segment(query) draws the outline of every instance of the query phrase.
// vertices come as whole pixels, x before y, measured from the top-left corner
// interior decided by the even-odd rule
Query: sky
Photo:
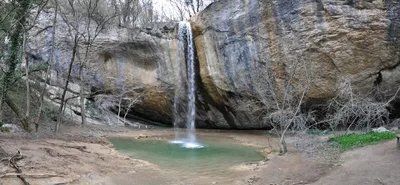
[[[167,0],[153,0],[153,6],[156,11],[160,13],[161,12],[166,14],[167,15],[178,16],[177,9]],[[206,3],[212,1],[210,0],[204,0],[205,4],[208,4]],[[180,0],[183,2],[186,0]],[[177,18],[179,17],[174,17]]]
[[[176,16],[177,14],[177,10],[173,5],[172,7],[171,3],[167,1],[169,0],[153,0],[153,6],[155,10],[159,13],[164,13],[168,16]]]

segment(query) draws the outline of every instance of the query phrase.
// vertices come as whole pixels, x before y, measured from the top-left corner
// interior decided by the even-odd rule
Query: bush
[[[0,127],[0,132],[4,132],[2,133],[6,132],[10,132],[10,129],[7,127]]]
[[[394,133],[388,132],[379,133],[373,132],[368,133],[356,134],[351,134],[334,137],[329,139],[329,142],[335,143],[333,144],[338,147],[342,150],[345,151],[345,150],[349,150],[355,147],[361,147],[367,145],[375,144],[379,142],[393,139],[396,137]]]
[[[350,81],[345,81],[340,89],[338,96],[330,101],[328,108],[328,115],[326,121],[330,126],[332,130],[339,128],[347,128],[348,132],[352,128],[361,129],[365,129],[369,132],[372,127],[385,125],[389,118],[390,113],[387,108],[387,102],[378,102],[371,98],[358,94],[354,94],[351,85]]]
[[[349,101],[342,104],[338,103],[335,105],[333,105],[335,110],[333,114],[331,114],[328,118],[330,122],[331,127],[339,127],[341,126],[350,128],[352,127],[360,129],[366,128],[368,130],[375,126],[380,126],[385,125],[386,121],[389,120],[389,112],[386,108],[384,103],[374,102],[367,99],[357,99],[355,100]]]

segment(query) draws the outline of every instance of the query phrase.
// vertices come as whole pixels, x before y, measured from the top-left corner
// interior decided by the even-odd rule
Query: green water
[[[263,155],[252,148],[238,144],[233,143],[228,140],[219,140],[217,141],[209,139],[200,139],[200,143],[206,147],[199,149],[191,149],[183,148],[176,144],[171,144],[166,141],[152,140],[139,140],[124,138],[111,138],[109,139],[117,150],[122,153],[127,154],[135,158],[145,160],[157,165],[165,169],[171,169],[176,171],[200,173],[205,173],[226,172],[226,169],[236,165],[244,164],[252,162],[256,162],[265,159]]]

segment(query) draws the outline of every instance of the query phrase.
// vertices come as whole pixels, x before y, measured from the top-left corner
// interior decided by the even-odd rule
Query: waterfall
[[[178,43],[177,49],[178,53],[177,54],[177,65],[176,80],[175,91],[173,112],[174,116],[174,124],[173,124],[175,132],[175,138],[172,142],[171,140],[170,143],[179,144],[185,143],[184,142],[181,138],[181,132],[180,134],[179,124],[183,121],[181,117],[180,116],[180,103],[181,103],[180,99],[180,95],[183,89],[182,86],[182,68],[180,51],[184,51],[184,44],[182,47],[182,43],[184,40],[184,35],[185,37],[183,30],[186,30],[181,28],[181,23],[179,24],[178,33]],[[185,57],[182,58],[185,59]]]
[[[196,141],[195,124],[195,114],[196,110],[195,103],[195,94],[196,90],[195,85],[195,75],[194,58],[194,54],[193,37],[191,28],[190,24],[186,22],[187,23],[181,23],[185,25],[184,27],[186,30],[187,36],[186,40],[187,44],[187,59],[186,57],[187,64],[188,86],[188,96],[189,100],[188,105],[187,122],[188,134],[188,138],[190,143],[195,143]]]
[[[191,27],[189,22],[180,22],[178,29],[178,55],[177,60],[178,70],[177,74],[176,87],[174,101],[174,116],[175,140],[171,141],[171,143],[182,144],[183,147],[190,148],[202,148],[203,146],[196,142],[196,137],[195,120],[196,112],[196,108],[195,104],[196,98],[195,73],[193,36]],[[187,107],[186,128],[187,138],[182,141],[180,134],[179,124],[182,120],[180,116],[179,111],[180,100],[179,96],[183,89],[182,86],[182,60],[186,61],[187,81],[187,93],[188,103]],[[182,50],[184,53],[183,58],[179,57]]]

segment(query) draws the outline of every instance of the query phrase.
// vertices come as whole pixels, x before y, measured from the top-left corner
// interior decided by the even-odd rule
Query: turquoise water
[[[217,171],[226,172],[226,169],[233,166],[247,163],[260,161],[265,158],[264,156],[253,148],[242,145],[229,142],[229,140],[218,141],[207,139],[200,139],[200,143],[204,145],[204,148],[196,149],[192,149],[182,148],[180,145],[167,143],[169,141],[151,140],[138,140],[126,138],[111,138],[109,139],[117,150],[122,153],[127,154],[135,158],[145,160],[160,166],[161,168],[184,172],[187,171],[198,173],[207,173],[211,172],[214,173]]]

